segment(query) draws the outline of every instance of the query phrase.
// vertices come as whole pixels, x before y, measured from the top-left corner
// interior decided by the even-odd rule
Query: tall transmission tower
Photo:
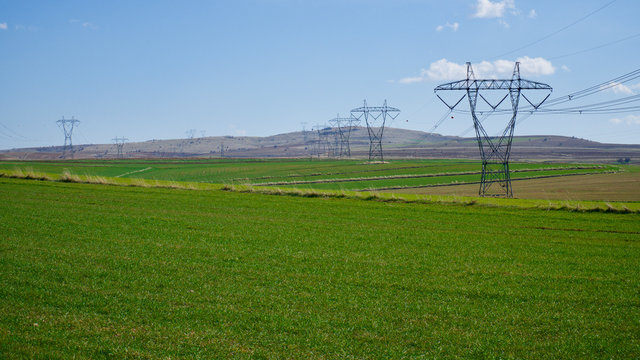
[[[311,154],[311,150],[309,145],[309,133],[306,129],[307,122],[301,122],[302,129],[303,141],[305,149],[306,150]]]
[[[312,131],[316,133],[317,137],[313,142],[313,151],[318,158],[325,154],[329,157],[330,147],[330,143],[328,139],[331,129],[324,125],[316,125],[312,127]]]
[[[112,140],[116,146],[117,152],[117,157],[121,159],[124,157],[123,152],[123,148],[126,141],[128,141],[128,139],[123,137],[116,137],[112,139]]]
[[[358,120],[352,116],[350,117],[341,117],[337,114],[336,118],[329,120],[329,124],[338,129],[337,130],[338,139],[336,147],[336,157],[351,157],[350,146],[349,141],[352,129],[359,124],[359,120]]]
[[[520,98],[522,96],[536,111],[551,94],[552,89],[548,84],[522,79],[520,75],[520,64],[516,61],[511,79],[476,79],[470,62],[466,62],[467,74],[466,79],[440,85],[434,89],[437,97],[452,111],[466,96],[469,101],[476,137],[482,160],[482,172],[479,196],[500,196],[513,197],[509,168],[509,159]],[[495,111],[508,96],[511,102],[511,117],[501,135],[492,137],[488,135],[482,123],[477,117],[476,110],[478,103],[478,97],[490,107],[491,111]],[[437,93],[441,91],[465,91],[464,95],[453,105],[449,104]],[[547,95],[539,103],[533,103],[522,91],[525,90],[539,90],[548,91]],[[504,97],[500,94],[493,103],[487,100],[487,91],[503,91]],[[489,191],[493,184],[499,184],[498,192],[494,194]]]
[[[56,121],[57,125],[62,128],[65,136],[65,140],[63,150],[63,157],[66,157],[67,152],[71,153],[72,158],[73,157],[72,134],[74,127],[78,125],[81,122],[73,117],[70,119],[65,119],[64,117],[61,119]]]
[[[383,106],[379,107],[368,107],[365,99],[364,101],[364,106],[362,107],[351,110],[352,117],[359,121],[360,121],[363,117],[366,123],[370,142],[369,157],[369,161],[379,160],[383,161],[382,139],[387,118],[394,119],[399,115],[400,111],[399,109],[387,106],[387,102],[385,99]]]

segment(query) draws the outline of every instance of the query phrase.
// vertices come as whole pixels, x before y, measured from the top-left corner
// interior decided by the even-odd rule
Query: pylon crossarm
[[[475,80],[465,79],[440,85],[434,89],[435,91],[462,90],[513,90],[517,89],[524,90],[528,89],[535,90],[553,90],[549,85],[542,83],[524,79],[497,79]]]
[[[525,95],[526,94],[521,93],[521,96],[536,110],[550,97],[551,93],[547,94],[547,96],[540,102],[537,105],[532,103]]]
[[[510,94],[506,94],[496,105],[491,104],[482,94],[478,94],[484,101],[488,105],[490,106],[493,111],[495,111],[498,106],[500,106],[509,95]]]
[[[351,110],[351,112],[363,112],[367,111],[372,112],[380,112],[384,111],[389,112],[400,112],[400,110],[396,108],[387,106],[375,107],[371,107],[367,106],[365,107],[361,107]]]

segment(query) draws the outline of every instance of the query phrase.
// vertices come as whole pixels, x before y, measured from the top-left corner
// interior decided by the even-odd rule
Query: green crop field
[[[335,185],[334,190],[351,183],[416,181],[440,178],[442,182],[459,181],[478,168],[474,162],[449,160],[393,161],[386,164],[366,164],[357,161],[197,160],[189,161],[144,161],[0,162],[0,358],[245,358],[249,359],[538,358],[640,358],[640,216],[638,202],[602,203],[578,202],[561,210],[543,210],[539,200],[509,199],[445,198],[440,202],[409,193],[404,201],[387,192],[376,196],[357,193],[295,193],[294,184],[261,186],[255,184],[299,181],[303,187]],[[618,192],[633,190],[637,167],[524,163],[514,165],[514,176],[621,171],[628,186]],[[612,173],[600,175],[570,175],[575,178],[619,175]],[[19,179],[10,176],[49,179],[54,181]],[[599,211],[579,211],[589,206]]]
[[[145,160],[101,161],[16,162],[10,161],[0,162],[0,171],[4,170],[27,169],[39,172],[58,174],[65,172],[82,175],[179,181],[207,183],[273,185],[281,187],[326,190],[363,190],[428,186],[432,185],[471,182],[479,180],[480,166],[477,161],[463,160],[395,160],[382,164],[373,164],[358,160],[261,160],[257,159],[239,160]],[[511,167],[513,178],[530,178],[616,172],[621,170],[624,166],[580,164],[513,163]]]

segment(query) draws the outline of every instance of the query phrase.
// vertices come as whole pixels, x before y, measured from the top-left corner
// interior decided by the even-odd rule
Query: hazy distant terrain
[[[265,137],[235,136],[225,136],[147,141],[126,143],[123,150],[124,158],[207,157],[233,157],[237,158],[256,157],[329,157],[331,148],[335,143],[336,130],[327,128],[325,132],[330,143],[319,142],[317,132],[294,132]],[[640,145],[606,144],[572,137],[543,135],[514,137],[512,155],[513,160],[587,161],[608,163],[628,160],[632,163],[640,163]],[[480,158],[474,137],[465,138],[394,128],[386,128],[383,137],[383,147],[385,158],[456,158],[473,159]],[[62,159],[63,146],[15,149],[0,151],[0,159],[47,160]],[[87,159],[112,158],[117,156],[116,146],[112,144],[74,144],[74,159]],[[353,157],[364,157],[368,155],[369,141],[366,128],[360,127],[353,130],[350,141]]]

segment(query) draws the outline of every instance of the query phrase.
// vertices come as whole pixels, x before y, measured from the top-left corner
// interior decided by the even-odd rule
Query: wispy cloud
[[[510,9],[516,11],[514,0],[505,0],[493,2],[489,0],[477,0],[476,11],[473,15],[473,17],[478,18],[500,18],[504,17],[506,9]]]
[[[450,23],[447,22],[445,25],[439,25],[436,27],[436,31],[439,32],[443,31],[446,28],[448,28],[455,32],[457,31],[459,27],[459,23],[458,22]]]
[[[632,95],[635,94],[634,89],[636,89],[640,88],[640,84],[632,85],[626,85],[616,82],[612,82],[602,86],[601,89],[606,89],[616,94]]]
[[[531,9],[529,12],[528,17],[532,19],[538,18],[537,17],[537,13],[535,9]]]
[[[38,30],[38,27],[31,25],[26,26],[21,24],[16,24],[14,28],[19,31],[27,31],[34,32]]]
[[[628,115],[622,118],[615,118],[609,119],[609,122],[616,125],[625,124],[630,126],[633,125],[640,125],[640,115]]]
[[[80,20],[76,19],[71,19],[70,18],[69,23],[73,24],[77,24],[81,26],[83,28],[94,30],[98,29],[98,26],[90,22]]]
[[[398,82],[406,84],[430,81],[447,81],[464,79],[466,76],[466,64],[451,62],[444,58],[430,64],[429,69],[422,69],[419,76],[407,77],[399,80]],[[472,65],[477,78],[510,78],[514,67],[514,62],[507,60],[497,60],[492,62],[484,61]],[[555,73],[556,69],[549,60],[540,57],[534,58],[526,57],[522,57],[515,60],[520,62],[520,68],[522,76],[533,76],[550,75]]]
[[[4,23],[0,23],[0,30],[6,30],[8,29],[8,25],[5,21]]]

